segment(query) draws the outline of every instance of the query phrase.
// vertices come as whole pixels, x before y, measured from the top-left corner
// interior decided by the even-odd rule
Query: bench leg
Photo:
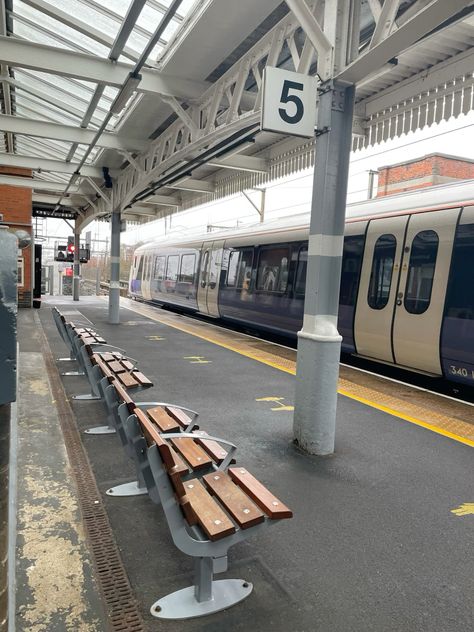
[[[144,486],[140,486],[139,481],[132,481],[127,483],[126,483],[109,488],[106,492],[107,495],[112,496],[121,497],[142,495],[147,494],[147,488]]]
[[[177,591],[155,602],[150,609],[151,614],[157,618],[168,619],[185,619],[205,616],[228,608],[240,602],[250,595],[253,588],[252,584],[241,579],[213,580],[213,559],[208,557],[196,558],[195,577],[195,585]]]

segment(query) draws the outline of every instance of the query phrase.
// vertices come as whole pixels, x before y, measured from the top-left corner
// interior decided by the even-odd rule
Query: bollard
[[[16,400],[17,312],[17,240],[15,236],[7,231],[6,227],[0,225],[0,364],[1,370],[0,391],[0,632],[6,632],[8,625],[8,533],[9,480],[11,403]]]

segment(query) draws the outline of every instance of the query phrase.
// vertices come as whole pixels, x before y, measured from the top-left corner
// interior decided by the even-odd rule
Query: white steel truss
[[[183,198],[181,207],[185,208],[259,185],[297,170],[311,166],[314,161],[314,141],[294,141],[269,157],[249,156],[216,157],[226,139],[242,139],[259,131],[262,76],[265,65],[283,64],[287,69],[308,73],[319,55],[327,57],[332,54],[332,46],[325,33],[331,34],[331,28],[318,28],[324,2],[307,4],[302,0],[293,0],[287,4],[300,8],[298,18],[291,12],[266,35],[197,100],[179,102],[177,98],[165,97],[178,117],[153,143],[148,150],[134,157],[115,184],[114,204],[123,210],[163,186],[173,186],[174,181],[189,175],[194,166],[205,164],[226,168],[216,174],[212,183],[212,191],[199,190]],[[474,52],[471,48],[457,58],[451,58],[438,68],[423,71],[386,91],[373,97],[359,100],[354,129],[354,150],[472,110],[472,64]],[[395,21],[400,0],[388,0],[382,5],[376,0],[370,2],[373,9],[376,26],[368,46],[352,63],[346,63],[339,75],[343,80],[360,80],[362,86],[366,72],[374,73],[380,65],[382,74],[393,69],[395,64],[383,67],[387,57],[394,57],[413,47],[419,39],[472,2],[459,0],[447,3],[440,0],[420,0],[410,8],[409,15]],[[99,200],[95,212],[110,212],[104,200]],[[260,168],[245,168],[245,162],[261,160]],[[399,104],[392,101],[400,89],[406,90]],[[456,78],[442,80],[459,67]],[[300,20],[310,33],[302,36]],[[238,173],[228,173],[227,168],[238,169]],[[433,86],[419,94],[423,86]]]

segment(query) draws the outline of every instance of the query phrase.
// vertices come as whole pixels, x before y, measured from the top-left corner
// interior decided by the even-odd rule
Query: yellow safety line
[[[470,447],[474,447],[474,441],[461,436],[395,410],[351,393],[343,389],[338,389],[339,394],[391,415],[397,417],[441,435],[452,439]],[[190,328],[161,320],[156,316],[146,313],[151,319],[201,339],[259,362],[290,374],[296,375],[296,370],[291,368],[284,367],[277,363],[260,357],[250,352],[244,351],[232,345],[208,337],[194,331]],[[135,307],[128,307],[133,311],[140,313]]]

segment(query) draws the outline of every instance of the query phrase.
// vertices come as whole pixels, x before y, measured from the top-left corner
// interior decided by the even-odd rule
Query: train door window
[[[341,274],[340,299],[340,305],[353,306],[355,305],[358,290],[361,266],[365,239],[364,234],[345,237],[344,241],[343,258]]]
[[[154,280],[163,280],[165,271],[166,263],[166,257],[164,256],[158,256],[155,261],[154,274]]]
[[[448,317],[474,321],[474,285],[473,281],[474,259],[474,224],[465,224],[458,227],[454,245],[453,254],[447,298],[446,303],[446,314]]]
[[[205,287],[207,283],[208,273],[209,251],[210,250],[206,250],[203,256],[201,266],[201,287]]]
[[[307,268],[307,264],[308,250],[306,245],[299,249],[297,268],[296,272],[295,289],[295,294],[304,295],[305,291],[306,281]]]
[[[240,253],[236,283],[236,287],[240,289],[240,288],[249,289],[250,285],[251,276],[253,260],[253,249],[245,249],[240,251]]]
[[[262,249],[260,253],[259,262],[257,272],[257,290],[272,292],[285,292],[287,287],[288,279],[289,252],[288,248],[274,247]]]
[[[375,244],[372,265],[368,294],[368,303],[371,308],[379,310],[384,308],[387,304],[389,299],[396,248],[396,237],[392,234],[384,234],[378,238]]]
[[[418,233],[414,238],[412,244],[409,265],[405,294],[404,305],[407,311],[413,314],[422,314],[428,309],[430,302],[438,248],[439,240],[437,233],[432,230],[425,230]]]
[[[139,259],[139,263],[137,277],[138,280],[142,279],[144,262],[144,258],[142,255]]]
[[[196,259],[195,254],[184,254],[181,258],[181,263],[179,277],[179,282],[194,283],[195,259]]]
[[[166,280],[171,281],[175,281],[177,280],[179,261],[179,255],[173,255],[168,257],[166,273]]]

